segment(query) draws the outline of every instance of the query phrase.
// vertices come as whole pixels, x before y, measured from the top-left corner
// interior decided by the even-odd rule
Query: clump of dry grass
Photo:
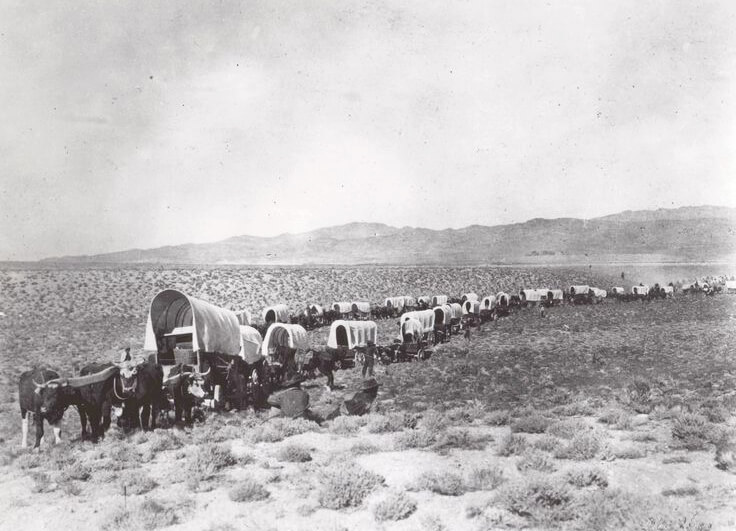
[[[423,412],[418,422],[417,427],[420,429],[424,429],[436,433],[442,431],[450,425],[448,418],[443,413],[433,410],[428,410]]]
[[[581,416],[591,416],[595,413],[595,409],[590,405],[588,401],[582,400],[578,400],[568,404],[561,405],[553,408],[552,411],[555,415],[570,417]]]
[[[396,521],[408,518],[412,514],[416,511],[417,505],[413,499],[402,491],[389,492],[382,500],[375,504],[372,510],[375,519],[380,522],[389,521]]]
[[[458,496],[463,494],[467,491],[466,484],[462,476],[453,472],[445,472],[439,473],[435,472],[425,471],[419,476],[411,486],[409,490],[427,490],[439,494],[449,496]]]
[[[328,432],[344,436],[347,435],[353,435],[358,432],[359,429],[366,424],[367,420],[366,418],[359,416],[339,416],[329,423]]]
[[[395,441],[395,446],[397,450],[412,449],[417,449],[426,448],[432,446],[437,440],[436,434],[426,429],[421,429],[421,428],[397,434]]]
[[[266,488],[253,478],[247,478],[240,481],[233,487],[229,490],[228,495],[229,499],[236,502],[248,502],[264,500],[270,496],[269,492]]]
[[[60,474],[60,481],[69,481],[73,480],[82,481],[88,481],[92,475],[92,469],[87,465],[80,462],[74,462],[63,468]]]
[[[247,431],[246,437],[249,441],[254,443],[263,442],[278,442],[292,436],[312,431],[319,431],[319,425],[312,421],[301,418],[292,419],[279,417],[272,419],[265,423],[258,425]]]
[[[364,469],[354,462],[338,463],[321,474],[318,496],[318,502],[323,507],[331,509],[340,509],[360,506],[367,495],[385,481],[383,477]]]
[[[673,455],[675,456],[670,456],[663,458],[662,463],[665,464],[691,463],[691,459],[685,455]]]
[[[510,412],[506,410],[496,410],[485,413],[481,418],[481,423],[491,426],[500,426],[507,425],[511,419]]]
[[[574,496],[568,485],[557,478],[541,476],[533,476],[526,479],[513,481],[504,486],[499,493],[499,499],[504,507],[511,513],[528,518],[538,524],[545,526],[555,525],[559,522],[571,520],[574,516],[573,507]]]
[[[676,446],[690,450],[703,450],[713,434],[713,425],[702,415],[690,413],[683,413],[674,419],[672,426],[672,436],[676,443]]]
[[[180,436],[173,430],[158,430],[150,435],[150,449],[155,453],[166,451],[175,450],[180,448],[185,445]]]
[[[371,433],[387,433],[401,431],[404,429],[413,429],[417,426],[418,420],[418,416],[405,412],[393,412],[385,415],[373,413],[367,416],[367,430]]]
[[[284,445],[280,448],[277,454],[278,459],[282,461],[301,463],[311,461],[312,459],[311,453],[309,449],[303,445],[292,443]]]
[[[529,446],[525,437],[514,433],[508,433],[501,439],[497,451],[498,456],[508,457],[514,455],[519,455]]]
[[[528,433],[544,433],[545,431],[550,425],[553,422],[548,418],[536,413],[534,413],[528,416],[525,416],[515,420],[511,423],[511,430],[515,433],[519,432]]]
[[[554,456],[560,459],[581,460],[593,459],[601,449],[601,444],[599,439],[594,433],[578,433],[567,444],[556,451]]]
[[[553,453],[559,449],[563,445],[563,441],[557,437],[549,434],[545,434],[532,442],[533,448],[547,452]]]
[[[549,454],[540,450],[527,448],[521,455],[516,464],[517,469],[523,472],[530,471],[550,473],[555,471],[556,467],[553,460]]]
[[[156,481],[146,474],[141,472],[127,472],[122,475],[119,482],[124,489],[125,494],[138,495],[146,494],[154,489],[158,486]]]
[[[596,490],[584,492],[572,502],[571,509],[575,519],[572,528],[587,531],[616,531],[624,529],[631,529],[631,525],[638,519],[643,508],[641,500],[634,495],[618,490]]]
[[[662,490],[662,495],[668,497],[680,497],[695,496],[699,494],[700,492],[698,488],[693,486],[683,486],[677,487],[669,488]]]
[[[488,441],[493,439],[487,435],[472,434],[469,430],[460,428],[450,428],[439,435],[436,442],[432,448],[440,452],[445,452],[451,449],[474,450],[483,450],[487,445]]]
[[[170,526],[180,522],[188,511],[190,505],[188,500],[180,500],[176,503],[148,498],[140,503],[128,508],[120,507],[113,510],[104,520],[101,529],[113,531],[134,531],[156,529]]]
[[[581,488],[592,486],[601,488],[605,488],[608,486],[608,482],[606,474],[602,469],[595,467],[585,467],[583,468],[577,468],[567,471],[565,478],[568,483],[576,487]]]
[[[591,427],[583,419],[577,418],[570,418],[555,422],[550,424],[546,430],[546,433],[553,436],[564,439],[572,439],[575,435],[589,431]]]
[[[238,459],[233,454],[229,446],[221,444],[212,443],[198,447],[197,453],[187,461],[187,483],[192,489],[197,490],[200,486],[200,482],[206,481],[213,478],[222,470],[237,463]]]
[[[641,458],[646,457],[647,454],[645,450],[637,446],[630,445],[625,447],[616,449],[614,453],[615,458],[620,459],[637,459]]]
[[[598,419],[598,422],[609,425],[615,429],[622,430],[628,430],[632,428],[633,422],[632,416],[625,411],[619,408],[610,408],[601,413]]]
[[[476,466],[468,473],[466,481],[466,490],[471,491],[485,491],[494,490],[504,483],[506,479],[502,470],[496,466]]]
[[[355,455],[362,455],[376,453],[380,451],[380,448],[373,444],[369,442],[365,441],[359,441],[354,443],[350,449],[350,454]]]

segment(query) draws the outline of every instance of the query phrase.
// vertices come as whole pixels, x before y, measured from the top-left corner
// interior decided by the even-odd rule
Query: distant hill
[[[736,255],[736,208],[703,206],[651,211],[630,211],[588,220],[570,218],[544,219],[539,218],[516,224],[493,226],[474,225],[460,229],[435,230],[407,227],[399,228],[377,223],[353,223],[296,234],[284,234],[273,237],[238,236],[212,243],[176,245],[144,250],[138,249],[97,255],[50,258],[43,262],[82,263],[136,263],[293,265],[304,264],[442,264],[599,262],[617,260],[689,261],[696,260],[708,261]]]

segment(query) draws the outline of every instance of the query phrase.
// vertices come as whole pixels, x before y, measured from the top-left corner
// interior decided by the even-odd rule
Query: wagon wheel
[[[361,365],[365,364],[365,354],[362,352],[357,352],[355,355],[355,363],[357,364],[361,364]]]
[[[416,355],[416,359],[419,360],[424,360],[425,358],[425,352],[424,348],[420,348],[417,352]]]

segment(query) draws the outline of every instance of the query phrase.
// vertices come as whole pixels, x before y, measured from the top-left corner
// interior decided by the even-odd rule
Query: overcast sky
[[[594,217],[623,210],[706,204],[736,206],[736,2],[656,1],[539,2],[478,0],[469,2],[219,1],[56,2],[0,0],[0,259],[18,260],[217,240],[240,234],[271,235],[357,221],[441,228],[516,222],[535,217]]]

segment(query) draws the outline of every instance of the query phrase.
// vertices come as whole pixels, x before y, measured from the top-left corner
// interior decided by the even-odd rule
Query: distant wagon
[[[664,286],[660,287],[660,292],[662,296],[666,298],[673,297],[674,293],[674,288],[673,286],[667,285],[668,286]]]
[[[433,307],[442,305],[447,304],[449,298],[445,295],[436,295],[432,297],[430,306],[431,305]]]
[[[447,327],[450,327],[452,323],[453,310],[450,305],[444,305],[433,308],[434,316],[434,325],[435,329],[443,330]]]
[[[570,302],[577,304],[590,304],[592,301],[590,295],[590,286],[586,285],[573,285],[568,290]]]
[[[606,290],[600,289],[595,287],[591,287],[589,293],[591,300],[597,304],[602,302],[607,296]]]
[[[464,294],[463,294],[461,298],[461,303],[463,303],[468,300],[473,301],[478,301],[480,297],[476,294],[472,292]]]
[[[332,309],[343,318],[346,319],[350,317],[352,312],[352,302],[336,302],[332,304]]]
[[[429,334],[433,332],[435,324],[435,314],[433,310],[419,310],[421,311],[405,312],[400,318],[400,322],[401,324],[410,319],[415,319],[421,323],[422,331],[425,337]]]
[[[647,285],[640,284],[642,285],[632,286],[631,290],[631,294],[639,298],[647,297],[649,293],[650,287]]]
[[[503,316],[507,315],[510,311],[510,296],[506,293],[501,291],[496,294],[496,311],[499,316]]]
[[[266,332],[261,348],[261,352],[266,358],[272,383],[280,384],[294,377],[297,371],[296,360],[297,353],[305,353],[309,348],[307,331],[301,325],[286,323],[274,323]]]
[[[548,289],[546,297],[546,304],[549,306],[557,305],[561,304],[564,300],[564,293],[562,289]]]
[[[152,352],[155,359],[163,368],[165,378],[174,366],[181,364],[192,367],[195,372],[203,376],[206,403],[216,407],[227,404],[238,406],[246,396],[247,387],[252,384],[252,375],[254,368],[245,358],[246,353],[241,332],[241,325],[235,312],[219,307],[176,290],[164,290],[157,294],[151,302],[146,328],[144,350]]]
[[[421,308],[428,308],[432,303],[432,297],[430,296],[419,296],[417,299],[417,306]]]
[[[371,310],[371,306],[369,302],[361,301],[356,302],[351,302],[351,313],[354,319],[362,320],[366,320],[370,315]]]
[[[490,296],[483,297],[480,302],[480,317],[482,322],[491,320],[495,320],[497,315],[496,310],[496,305],[497,301],[495,295],[488,295]]]
[[[736,293],[736,280],[726,280],[725,283],[725,289],[726,293]]]
[[[338,320],[332,323],[329,334],[327,344],[327,349],[336,353],[335,357],[337,368],[343,368],[354,365],[356,349],[361,349],[367,347],[369,341],[376,345],[377,337],[377,326],[375,322],[371,321],[356,321]]]
[[[250,311],[246,309],[234,310],[234,312],[238,320],[241,325],[251,325],[253,322],[252,315]]]
[[[480,314],[481,304],[479,301],[466,300],[462,305],[462,311],[465,316],[469,315],[473,315],[475,316]]]
[[[613,287],[611,290],[612,294],[617,298],[622,296],[625,295],[625,289],[622,287]]]
[[[265,323],[289,323],[290,319],[290,314],[288,306],[284,304],[275,304],[277,305],[270,306],[264,309],[262,313],[262,318]]]
[[[533,305],[541,304],[546,301],[547,289],[523,289],[519,291],[519,297],[521,301],[522,306]]]

